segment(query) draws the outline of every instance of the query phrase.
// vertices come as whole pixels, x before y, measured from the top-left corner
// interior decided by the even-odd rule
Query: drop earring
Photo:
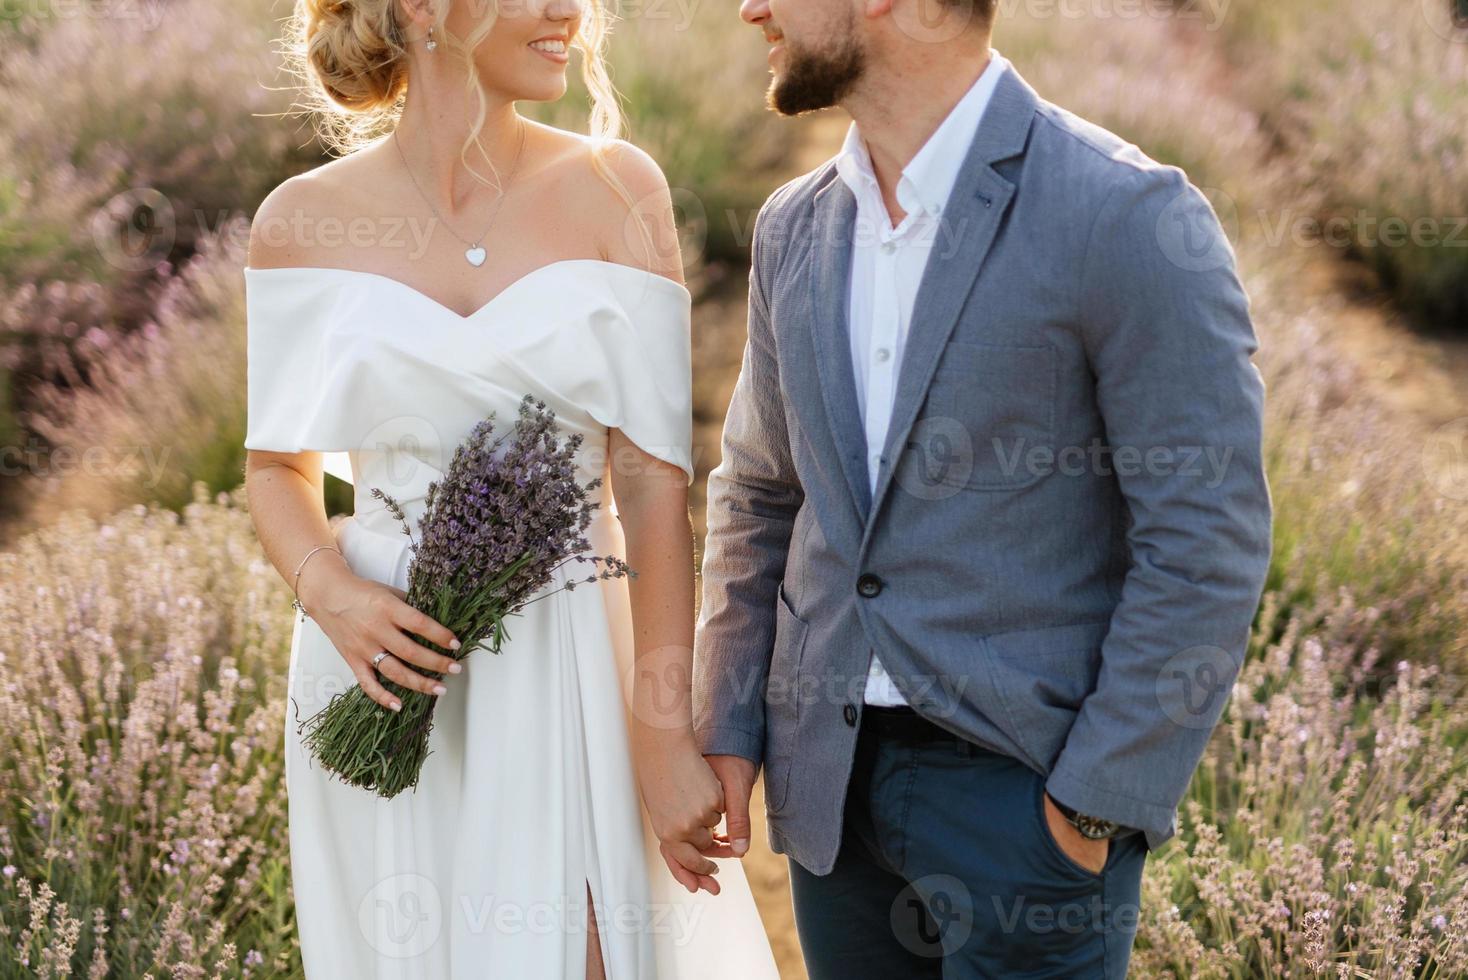
[[[430,53],[436,50],[437,46],[437,42],[433,36],[434,28],[430,25],[425,45],[426,48]]]

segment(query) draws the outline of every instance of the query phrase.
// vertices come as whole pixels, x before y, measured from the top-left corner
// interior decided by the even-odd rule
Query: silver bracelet
[[[298,592],[299,577],[308,559],[318,551],[325,550],[333,550],[344,557],[340,549],[332,545],[322,545],[312,549],[303,557],[294,573],[293,584],[293,595],[292,608],[300,612],[303,620],[309,617],[299,599]]]

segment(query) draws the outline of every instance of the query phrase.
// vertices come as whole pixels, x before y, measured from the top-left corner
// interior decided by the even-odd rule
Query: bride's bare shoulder
[[[650,153],[626,139],[598,140],[589,136],[537,124],[554,150],[546,155],[543,171],[558,200],[571,213],[580,215],[605,260],[642,267],[682,282],[682,263],[677,241],[669,183],[660,165]]]
[[[347,155],[336,158],[282,181],[259,204],[251,221],[247,265],[253,268],[324,264],[320,251],[331,239],[333,233],[340,237],[346,233],[345,224],[355,216],[371,213],[371,188],[380,187],[385,174],[379,159],[380,146],[372,145]]]

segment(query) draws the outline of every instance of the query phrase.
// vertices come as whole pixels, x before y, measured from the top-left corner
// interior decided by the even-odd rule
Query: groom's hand
[[[1099,874],[1106,863],[1111,842],[1109,838],[1095,840],[1086,837],[1070,823],[1055,805],[1048,792],[1043,793],[1045,818],[1053,836],[1062,849],[1072,860],[1091,871]]]
[[[741,857],[747,853],[750,844],[751,826],[749,810],[753,786],[758,769],[754,762],[741,756],[712,754],[704,757],[723,786],[727,840],[731,842],[734,855]]]

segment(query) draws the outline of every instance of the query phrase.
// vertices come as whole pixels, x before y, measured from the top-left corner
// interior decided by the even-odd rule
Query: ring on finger
[[[382,660],[392,655],[390,651],[386,650],[382,650],[372,658],[372,664],[374,668],[377,668],[380,664]]]

